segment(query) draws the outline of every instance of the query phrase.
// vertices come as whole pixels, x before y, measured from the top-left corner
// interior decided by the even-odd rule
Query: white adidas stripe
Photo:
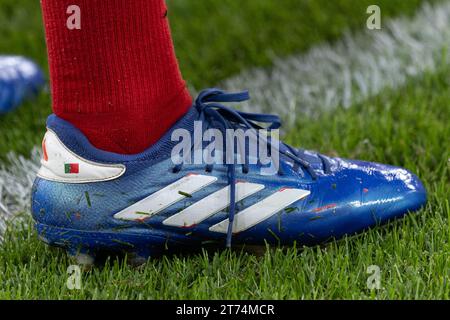
[[[230,185],[213,193],[178,213],[170,217],[163,221],[163,224],[178,227],[191,227],[201,222],[228,207],[230,203]],[[261,184],[250,183],[246,182],[238,182],[236,185],[236,202],[240,201],[249,196],[265,188],[265,186]]]
[[[186,198],[186,196],[200,190],[209,185],[217,180],[217,178],[213,176],[197,175],[192,174],[182,178],[138,202],[114,215],[114,218],[125,220],[140,220],[148,218],[158,213],[179,201]]]
[[[295,202],[309,195],[310,191],[299,189],[283,189],[278,191],[259,202],[240,212],[235,216],[233,226],[233,232],[238,233],[244,231],[269,218],[276,213]],[[228,219],[226,219],[208,229],[211,231],[223,233],[227,233],[229,223]]]

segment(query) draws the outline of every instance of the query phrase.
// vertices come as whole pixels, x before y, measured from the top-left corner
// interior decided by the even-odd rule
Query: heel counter
[[[48,129],[43,139],[42,146],[42,151],[41,167],[38,172],[37,176],[43,179],[57,182],[70,183],[87,183],[107,181],[116,179],[123,175],[126,169],[124,165],[120,164],[110,164],[96,163],[83,158],[78,155],[65,146],[54,131]]]
[[[31,209],[34,220],[39,223],[52,226],[84,229],[105,221],[109,216],[91,207],[89,195],[94,195],[104,189],[109,190],[115,184],[110,185],[110,181],[121,177],[125,172],[126,167],[122,164],[111,164],[99,163],[84,159],[71,150],[62,142],[54,131],[48,129],[43,139],[41,165],[34,182],[31,197]],[[96,203],[103,203],[106,209],[108,200],[105,196],[105,199],[96,199]]]

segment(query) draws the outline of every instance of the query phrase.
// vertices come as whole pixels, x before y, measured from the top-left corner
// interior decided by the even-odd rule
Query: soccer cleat
[[[259,245],[264,243],[287,245],[291,244],[312,245],[353,234],[419,209],[426,203],[426,191],[417,177],[405,169],[374,163],[330,157],[313,152],[294,148],[267,136],[265,141],[269,147],[277,145],[276,152],[271,151],[268,163],[259,158],[252,162],[250,156],[239,165],[236,157],[248,153],[240,148],[232,156],[232,161],[217,164],[182,161],[174,156],[179,140],[179,131],[196,136],[199,120],[203,125],[200,134],[214,128],[225,136],[229,129],[260,129],[257,123],[267,123],[272,131],[280,126],[279,118],[275,116],[239,112],[220,103],[248,100],[247,92],[232,94],[210,88],[201,93],[188,113],[181,119],[155,144],[144,152],[134,155],[120,155],[96,149],[78,129],[54,115],[49,116],[47,123],[48,130],[43,141],[43,159],[32,192],[32,211],[40,238],[49,244],[66,248],[70,253],[85,254],[92,258],[99,252],[127,252],[141,261],[172,248],[178,250],[198,247],[205,243]],[[195,138],[188,144],[186,160],[204,154],[204,143],[195,143]],[[275,153],[278,153],[278,166],[274,165]],[[244,144],[249,148],[251,139]]]
[[[37,65],[26,58],[14,56],[0,56],[0,114],[8,112],[20,105],[25,99],[36,94],[45,85],[45,79],[43,73]]]

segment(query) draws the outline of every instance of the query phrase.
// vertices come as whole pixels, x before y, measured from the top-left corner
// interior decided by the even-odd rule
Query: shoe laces
[[[257,113],[249,113],[233,109],[222,104],[223,103],[243,102],[250,99],[249,92],[245,91],[229,93],[222,90],[213,88],[204,90],[200,93],[195,101],[194,105],[199,113],[199,120],[208,125],[203,130],[214,127],[222,132],[225,138],[227,129],[234,129],[238,127],[246,129],[264,129],[268,131],[281,128],[281,119],[276,115]],[[228,218],[229,222],[226,240],[226,246],[231,248],[233,229],[236,207],[235,203],[236,183],[236,164],[234,160],[231,164],[226,163],[227,169],[228,182],[230,186],[230,203],[228,213]],[[301,150],[295,148],[280,141],[277,150],[279,154],[284,156],[296,165],[307,171],[313,180],[317,180],[317,175]],[[324,172],[327,173],[331,170],[328,160],[323,156],[317,153],[323,164]],[[272,147],[272,140],[269,135],[264,141],[268,147]],[[179,172],[184,164],[180,163],[173,168],[173,172]],[[244,160],[243,169],[244,174],[248,172],[248,163]],[[205,167],[207,172],[213,171],[213,164],[209,164]],[[264,128],[255,122],[269,124]],[[280,165],[278,171],[279,176],[283,173]],[[219,126],[213,124],[219,122]],[[193,143],[192,148],[196,148]]]

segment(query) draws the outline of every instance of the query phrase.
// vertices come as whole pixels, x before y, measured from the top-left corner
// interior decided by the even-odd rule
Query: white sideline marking
[[[241,211],[235,216],[233,226],[233,233],[238,233],[244,231],[269,218],[276,213],[295,202],[309,195],[311,191],[299,189],[282,189],[248,208]],[[223,233],[227,233],[228,229],[229,221],[226,219],[211,227],[208,229],[211,231]]]
[[[211,194],[178,213],[170,217],[163,221],[163,224],[178,227],[190,227],[199,223],[228,207],[230,204],[230,185]],[[251,195],[265,188],[264,185],[244,182],[238,182],[236,185],[236,203]]]
[[[276,60],[273,67],[268,69],[258,68],[245,71],[217,86],[232,90],[249,89],[252,98],[249,102],[241,103],[242,109],[248,112],[263,112],[279,114],[288,126],[296,123],[296,116],[315,115],[327,110],[332,110],[339,106],[348,107],[356,103],[364,101],[388,88],[396,88],[403,85],[409,78],[420,76],[426,71],[434,71],[450,59],[442,54],[450,50],[450,2],[433,5],[426,3],[418,10],[413,18],[400,17],[382,22],[382,30],[367,30],[364,23],[360,25],[363,31],[355,35],[347,34],[339,41],[333,44],[326,43],[313,47],[307,53]]]
[[[182,178],[145,198],[114,215],[114,218],[124,220],[141,220],[146,219],[158,213],[179,201],[186,198],[185,194],[189,194],[189,195],[198,191],[209,185],[217,180],[217,178],[212,176],[198,175],[191,174]]]
[[[31,151],[31,160],[11,152],[7,156],[8,168],[0,163],[0,245],[2,241],[4,233],[6,230],[8,221],[15,223],[22,223],[28,220],[26,216],[18,213],[26,212],[30,212],[30,201],[32,185],[40,166],[41,152],[40,147],[34,147]]]

